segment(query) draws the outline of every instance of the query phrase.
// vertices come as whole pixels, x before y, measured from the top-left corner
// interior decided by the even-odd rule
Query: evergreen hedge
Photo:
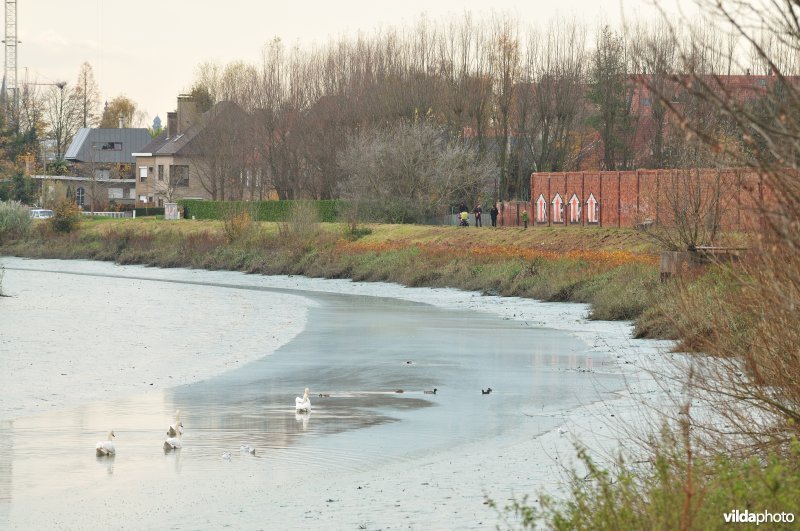
[[[288,220],[292,211],[292,206],[301,201],[289,200],[265,201],[214,201],[181,199],[176,202],[184,209],[184,216],[189,219],[194,218],[200,220],[222,220],[229,214],[244,212],[249,213],[254,220],[275,222]],[[337,200],[302,201],[315,205],[319,213],[319,220],[323,222],[332,222],[337,221],[339,211],[342,206],[342,202]]]
[[[140,207],[133,209],[137,218],[139,217],[164,215],[164,207]]]

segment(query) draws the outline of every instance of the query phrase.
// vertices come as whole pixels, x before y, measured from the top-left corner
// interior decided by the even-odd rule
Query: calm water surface
[[[485,438],[488,443],[514,430],[522,410],[537,418],[543,432],[558,424],[557,413],[584,403],[591,394],[598,399],[624,385],[619,376],[594,373],[590,379],[579,368],[600,367],[607,361],[567,334],[485,314],[385,298],[304,291],[292,291],[311,303],[304,331],[273,354],[210,379],[157,392],[117,397],[0,422],[0,506],[13,509],[16,501],[67,495],[74,489],[101,488],[114,478],[115,488],[137,489],[137,485],[176,475],[195,481],[212,481],[222,470],[239,469],[264,474],[264,481],[279,484],[299,477],[367,469],[389,462],[416,461],[427,454]],[[179,285],[167,278],[144,281],[161,292],[181,287],[183,301],[224,298],[240,290],[257,291],[264,306],[257,311],[282,312],[270,301],[274,294],[288,292],[257,285],[226,285],[231,273],[213,273],[213,281]],[[165,453],[160,446],[175,409],[180,409],[186,430],[181,451]],[[116,270],[113,276],[91,276],[91,289],[110,294],[136,277],[135,271]],[[118,452],[114,459],[94,458],[93,444],[113,419]],[[146,306],[143,300],[137,316],[156,328],[171,308]],[[292,404],[304,387],[311,388],[312,413],[296,414]],[[181,311],[190,324],[193,312],[214,311],[186,303]],[[28,293],[58,304],[60,293]],[[178,345],[197,332],[188,324],[184,336],[171,338]],[[257,338],[277,331],[255,327],[247,332]],[[238,451],[244,442],[257,448],[255,457]],[[222,355],[237,345],[208,344]],[[9,270],[9,274],[53,275],[57,273]],[[495,389],[489,396],[480,392],[486,386]],[[2,315],[3,322],[13,321],[14,315]],[[436,395],[423,393],[437,387]],[[93,349],[92,341],[81,348]]]

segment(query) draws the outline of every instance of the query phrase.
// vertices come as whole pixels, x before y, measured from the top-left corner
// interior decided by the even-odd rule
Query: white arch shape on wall
[[[547,223],[547,202],[543,195],[544,194],[540,194],[536,201],[536,223]]]
[[[553,196],[552,205],[553,209],[552,222],[555,223],[564,223],[564,203],[563,199],[557,191],[554,197]]]
[[[591,224],[595,224],[599,223],[599,201],[595,197],[593,193],[590,193],[590,195],[586,202],[587,206],[587,223]]]
[[[574,192],[568,203],[569,205],[569,219],[571,224],[579,224],[581,221],[582,208],[581,201],[578,197]]]

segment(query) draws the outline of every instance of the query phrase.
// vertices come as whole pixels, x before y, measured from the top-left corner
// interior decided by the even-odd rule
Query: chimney
[[[177,116],[177,112],[167,112],[167,132],[168,138],[173,138],[177,136],[178,126],[177,128],[178,121]]]
[[[120,115],[118,119],[118,128],[122,129],[123,127],[124,129],[124,121],[122,116]]]
[[[193,97],[191,94],[182,94],[178,96],[177,105],[177,133],[180,134],[185,133],[193,124],[197,122],[198,114],[197,107]]]

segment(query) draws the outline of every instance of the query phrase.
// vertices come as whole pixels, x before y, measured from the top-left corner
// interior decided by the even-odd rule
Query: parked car
[[[34,219],[47,219],[53,217],[54,214],[52,210],[46,209],[31,209],[30,212],[30,217]]]

